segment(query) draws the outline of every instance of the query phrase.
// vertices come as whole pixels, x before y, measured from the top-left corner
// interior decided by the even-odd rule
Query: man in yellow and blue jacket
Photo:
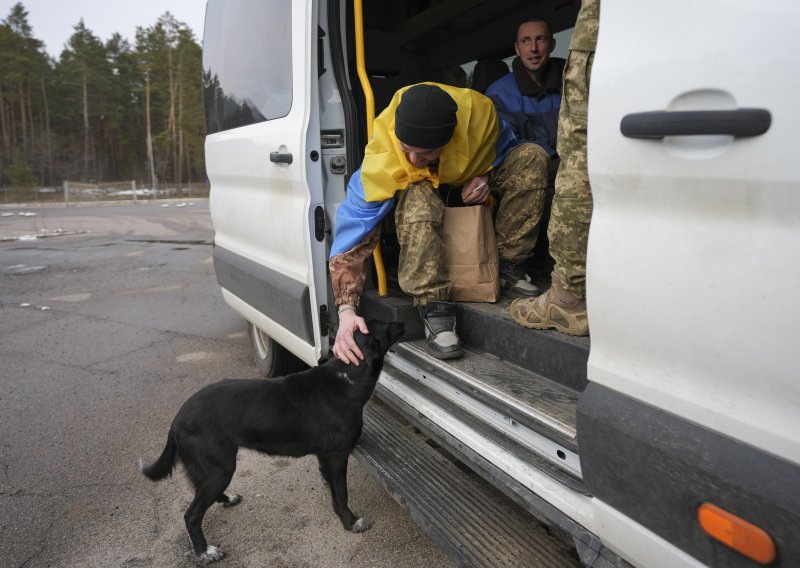
[[[526,281],[518,265],[535,246],[548,180],[548,155],[539,145],[520,142],[506,123],[499,118],[490,99],[473,90],[432,83],[423,83],[400,89],[385,110],[375,119],[373,139],[368,143],[361,168],[351,176],[346,197],[337,212],[330,262],[330,273],[340,321],[333,352],[342,361],[356,363],[363,357],[352,337],[355,329],[367,332],[365,321],[356,313],[366,277],[366,262],[379,242],[381,221],[394,205],[400,253],[398,271],[400,288],[412,297],[425,324],[428,352],[444,360],[462,356],[462,348],[456,332],[455,305],[449,301],[450,286],[440,230],[445,206],[436,189],[442,184],[461,186],[461,198],[466,205],[483,203],[493,188],[501,194],[496,219],[497,246],[501,262],[501,285],[507,296],[532,297],[538,290]]]

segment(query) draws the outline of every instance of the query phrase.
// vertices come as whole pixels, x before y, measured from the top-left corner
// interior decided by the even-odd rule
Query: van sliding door
[[[745,556],[709,538],[696,521],[700,503],[707,502],[731,511],[775,540],[782,566],[797,565],[800,554],[800,385],[796,354],[800,335],[800,230],[800,181],[796,142],[800,111],[795,99],[800,71],[799,4],[794,1],[709,3],[682,0],[666,3],[603,0],[588,108],[588,163],[594,203],[588,246],[587,293],[592,346],[587,368],[590,382],[579,403],[578,433],[584,482],[593,495],[600,539],[611,538],[633,564],[647,566],[684,566],[656,547],[667,541],[708,566],[745,566]],[[661,537],[644,541],[641,528],[631,529],[631,519]]]

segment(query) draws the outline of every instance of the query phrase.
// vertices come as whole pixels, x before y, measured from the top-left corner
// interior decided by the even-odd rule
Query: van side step
[[[434,375],[451,384],[467,396],[480,401],[502,413],[509,422],[518,422],[577,453],[576,424],[576,411],[579,393],[543,377],[486,353],[467,347],[464,356],[454,360],[444,361],[434,358],[426,352],[424,339],[411,342],[403,342],[396,344],[387,359],[392,365],[412,374]]]
[[[473,473],[461,469],[444,454],[438,451],[414,428],[374,398],[365,408],[363,434],[353,454],[457,565],[465,567],[502,566],[581,567],[573,545],[553,536],[536,519]]]
[[[580,393],[587,385],[587,366],[590,344],[590,337],[575,337],[564,335],[552,330],[530,330],[515,323],[508,311],[511,301],[502,297],[497,303],[479,303],[457,302],[457,316],[459,337],[465,345],[481,350]],[[361,310],[365,318],[373,318],[404,321],[406,328],[402,341],[411,341],[425,338],[424,329],[417,310],[413,307],[411,298],[393,290],[385,297],[380,297],[376,290],[366,290],[361,298]]]

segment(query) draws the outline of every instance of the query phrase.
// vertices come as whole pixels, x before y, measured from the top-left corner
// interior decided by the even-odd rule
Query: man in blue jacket
[[[561,104],[562,76],[565,60],[560,58],[550,58],[556,43],[548,22],[540,18],[531,18],[519,24],[514,45],[517,56],[512,62],[512,71],[491,84],[484,93],[493,101],[498,114],[512,129],[518,138],[539,145],[549,156],[548,171],[549,187],[553,188],[556,172],[560,161],[556,151],[558,117]],[[524,277],[524,272],[547,270],[549,260],[545,245],[536,255],[530,250],[528,259],[515,267],[518,278]],[[549,188],[540,223],[544,228],[548,227],[550,208],[553,192]]]
[[[549,154],[552,163],[557,157],[556,147],[558,115],[561,103],[562,77],[565,59],[549,57],[556,45],[548,22],[540,18],[532,18],[520,23],[514,45],[517,56],[512,63],[512,71],[491,84],[485,94],[492,100],[501,119],[508,123],[518,138],[538,144]]]

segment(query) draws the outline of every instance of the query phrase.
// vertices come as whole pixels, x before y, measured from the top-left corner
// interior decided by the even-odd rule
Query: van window
[[[206,15],[203,56],[203,86],[207,134],[286,116],[292,105],[291,3],[284,0],[227,0],[208,3]]]

